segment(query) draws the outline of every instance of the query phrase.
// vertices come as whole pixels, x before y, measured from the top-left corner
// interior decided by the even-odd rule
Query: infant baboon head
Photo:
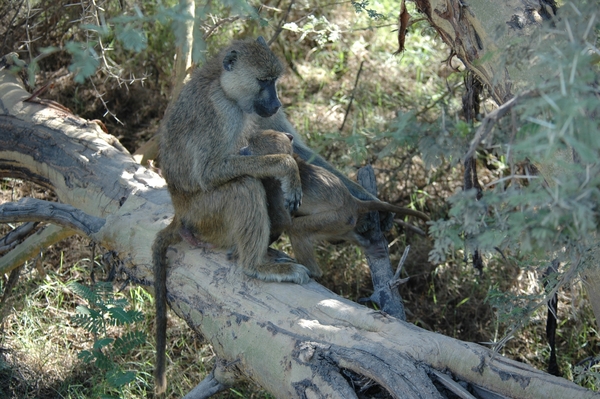
[[[248,146],[244,147],[240,150],[240,155],[259,155],[282,154],[293,154],[293,150],[292,146],[293,142],[293,136],[288,133],[279,132],[274,130],[265,130],[260,133],[250,137],[248,140]]]

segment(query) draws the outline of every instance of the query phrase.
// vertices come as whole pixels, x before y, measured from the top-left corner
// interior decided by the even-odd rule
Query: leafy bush
[[[90,287],[74,282],[70,285],[72,290],[86,301],[88,305],[80,305],[76,307],[77,314],[71,318],[75,323],[94,335],[95,339],[92,349],[80,351],[79,358],[86,363],[92,363],[99,369],[104,372],[104,380],[108,391],[119,392],[122,387],[135,379],[136,373],[132,371],[124,371],[117,359],[133,350],[146,342],[146,336],[144,332],[136,330],[131,330],[116,338],[110,338],[108,330],[110,326],[128,326],[144,319],[143,313],[132,309],[126,310],[128,303],[127,298],[115,298],[113,291],[112,283],[104,282],[99,282]]]
[[[480,200],[476,189],[458,192],[448,199],[451,206],[448,217],[432,222],[430,232],[435,241],[429,260],[435,263],[444,262],[448,254],[458,251],[483,253],[486,257],[501,256],[500,262],[515,262],[524,270],[544,271],[553,259],[561,264],[560,272],[549,279],[550,286],[545,292],[541,287],[537,294],[528,296],[502,295],[495,289],[490,290],[489,299],[494,306],[507,312],[512,323],[526,323],[533,311],[546,303],[550,295],[586,268],[598,268],[598,215],[600,199],[600,166],[597,161],[600,153],[600,104],[598,50],[600,22],[596,3],[583,1],[566,3],[559,11],[559,17],[545,24],[535,37],[513,43],[501,54],[505,62],[515,54],[515,46],[520,46],[536,63],[526,66],[537,72],[529,74],[538,78],[523,86],[512,109],[498,123],[492,134],[477,138],[482,120],[470,125],[455,117],[442,117],[433,123],[419,124],[413,113],[403,113],[396,120],[389,135],[395,140],[393,144],[419,147],[425,162],[435,168],[443,162],[456,163],[463,160],[472,140],[476,140],[480,162],[486,164],[491,157],[495,160],[496,179],[488,182]]]

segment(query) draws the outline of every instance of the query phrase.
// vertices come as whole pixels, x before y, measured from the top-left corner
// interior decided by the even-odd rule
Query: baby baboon
[[[261,36],[257,41],[235,41],[195,72],[182,91],[161,125],[160,165],[172,199],[175,215],[170,225],[158,233],[153,245],[153,257],[155,280],[157,359],[155,374],[158,393],[164,392],[166,386],[165,369],[166,321],[166,254],[168,246],[185,239],[189,242],[205,242],[214,247],[231,250],[239,265],[247,275],[267,281],[285,281],[303,284],[309,281],[309,271],[289,258],[268,256],[269,228],[265,191],[260,179],[270,177],[277,179],[282,189],[282,204],[288,212],[296,211],[301,201],[301,185],[297,164],[289,153],[247,157],[239,155],[239,149],[247,143],[248,132],[254,132],[258,121],[276,114],[281,106],[276,89],[276,81],[284,68]]]
[[[337,170],[323,158],[307,147],[285,116],[284,112],[281,110],[273,116],[268,118],[261,118],[258,122],[257,127],[257,131],[272,130],[288,133],[293,135],[293,144],[294,154],[309,164],[318,166],[325,169],[337,177],[349,191],[352,196],[361,200],[376,200],[378,199],[365,190],[366,189]],[[393,225],[393,213],[386,211],[380,211],[380,225],[382,231],[387,231],[391,229]],[[359,215],[355,230],[360,233],[364,233],[373,228],[369,218],[365,217],[365,213]],[[275,231],[271,234],[276,239],[278,236]],[[271,223],[275,227],[278,225]]]
[[[240,150],[241,155],[293,154],[299,169],[303,195],[302,205],[293,213],[288,225],[282,224],[281,229],[289,234],[296,259],[310,270],[312,276],[321,276],[322,272],[316,262],[314,255],[313,243],[319,239],[333,242],[348,241],[366,248],[371,245],[369,241],[354,230],[360,214],[372,211],[386,211],[403,215],[416,216],[428,222],[428,216],[421,212],[406,208],[396,206],[377,200],[362,201],[352,196],[347,188],[337,176],[322,167],[309,164],[293,153],[292,147],[293,135],[267,129],[248,138],[248,146]],[[277,181],[268,178],[264,183],[267,195],[277,197],[281,190]]]

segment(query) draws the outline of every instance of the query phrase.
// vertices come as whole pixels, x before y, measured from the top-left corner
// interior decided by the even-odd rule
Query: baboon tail
[[[419,211],[413,210],[408,208],[396,206],[383,201],[375,200],[365,201],[357,200],[359,207],[359,212],[362,213],[373,211],[386,211],[395,213],[399,215],[408,216],[414,216],[419,218],[425,221],[429,221],[430,219],[427,215]]]
[[[155,322],[156,326],[156,355],[155,378],[155,390],[158,395],[166,391],[166,340],[167,318],[167,302],[166,279],[167,260],[166,257],[168,247],[182,240],[178,232],[179,223],[173,220],[169,226],[159,232],[156,237],[152,247],[152,255],[154,271],[155,302],[156,318]]]

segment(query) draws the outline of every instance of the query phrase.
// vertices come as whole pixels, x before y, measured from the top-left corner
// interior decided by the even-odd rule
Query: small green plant
[[[109,328],[115,326],[130,326],[134,323],[143,320],[143,313],[132,309],[128,310],[124,309],[129,305],[127,298],[117,298],[114,293],[112,283],[100,282],[90,287],[75,282],[70,285],[72,290],[86,301],[87,305],[80,305],[76,307],[77,314],[71,318],[76,324],[93,334],[95,339],[92,349],[80,351],[78,357],[86,363],[93,363],[96,367],[104,372],[105,391],[114,392],[120,392],[123,387],[135,379],[136,373],[132,371],[124,371],[121,365],[116,361],[118,357],[126,354],[135,348],[145,343],[146,335],[141,331],[131,328],[124,334],[115,338],[109,337]],[[113,396],[102,396],[107,399]]]

